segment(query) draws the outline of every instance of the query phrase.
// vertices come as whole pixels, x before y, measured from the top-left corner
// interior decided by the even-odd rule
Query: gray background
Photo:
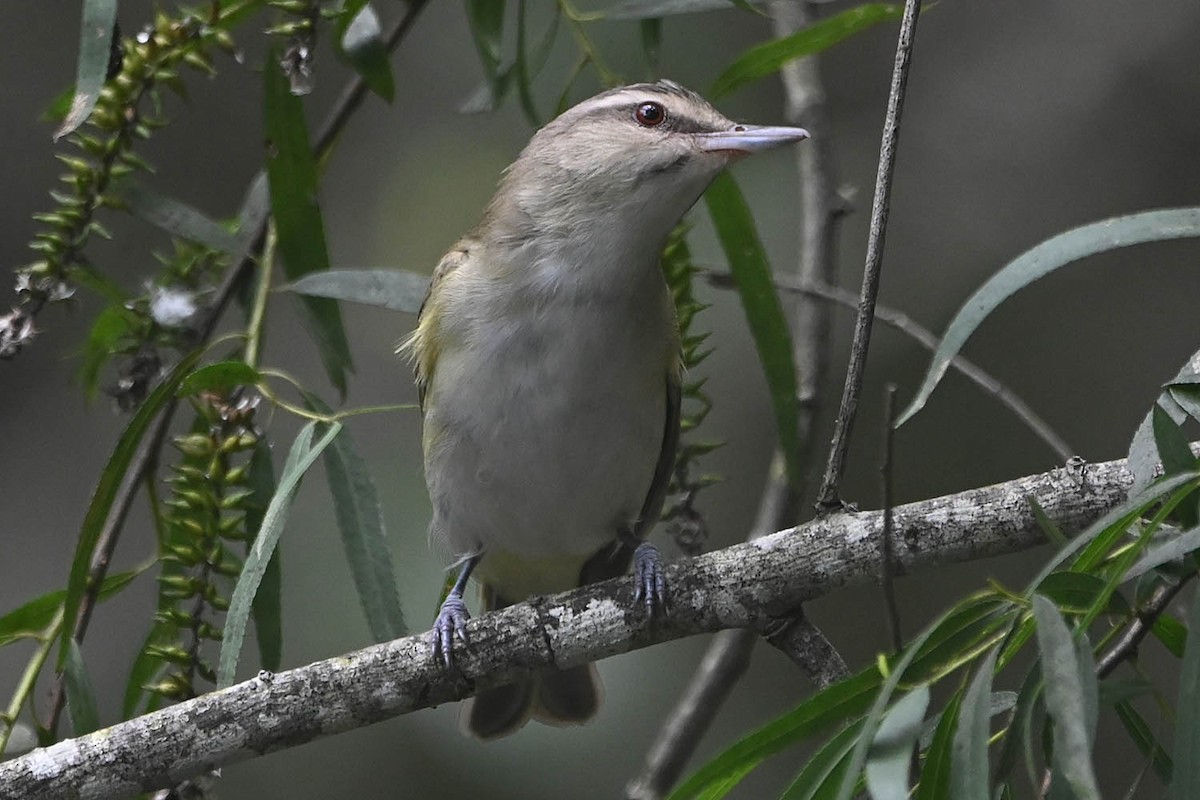
[[[943,1],[921,18],[897,173],[881,300],[939,330],[974,287],[1021,251],[1066,228],[1122,212],[1195,204],[1200,173],[1200,75],[1195,56],[1200,6],[1186,0],[1133,3],[1104,0],[992,3]],[[459,737],[453,706],[425,712],[226,769],[222,797],[613,797],[633,774],[706,642],[695,638],[608,660],[602,666],[608,704],[593,725],[564,731],[531,725],[519,735],[487,746]],[[460,2],[438,2],[425,12],[396,59],[397,97],[391,107],[371,98],[346,132],[322,184],[321,198],[335,267],[396,266],[427,271],[455,238],[474,224],[498,177],[531,132],[515,106],[482,118],[459,116],[454,109],[481,78]],[[967,353],[1032,403],[1086,459],[1118,458],[1157,390],[1197,346],[1195,245],[1185,242],[1141,247],[1087,260],[1016,296],[970,341]],[[48,309],[37,344],[0,371],[0,613],[64,583],[75,536],[96,478],[124,422],[103,398],[88,406],[72,379],[79,343],[99,305],[86,297],[73,309]],[[0,265],[19,266],[59,169],[40,110],[73,79],[79,3],[9,0],[1,58]],[[217,80],[190,79],[191,103],[167,102],[174,124],[141,151],[159,170],[149,183],[220,217],[231,213],[261,158],[260,77],[222,57]],[[897,498],[901,503],[1055,467],[1053,455],[997,404],[952,374],[924,412],[898,435]],[[727,480],[703,495],[718,547],[746,534],[773,438],[768,401],[736,298],[702,288],[717,351],[704,367],[716,405],[703,433],[728,443],[708,463]],[[284,540],[285,664],[293,667],[369,643],[343,560],[322,478],[306,480]],[[886,24],[837,47],[824,59],[837,175],[858,197],[841,235],[842,283],[857,290],[895,30]],[[380,487],[404,605],[414,631],[431,620],[442,569],[424,543],[428,508],[420,470],[417,414],[358,417],[349,426]],[[734,10],[667,21],[660,72],[702,91],[742,49],[771,35],[768,20]],[[921,351],[887,329],[878,329],[845,494],[875,507],[882,383],[895,380],[909,397],[927,362]],[[125,675],[152,609],[153,582],[147,578],[99,611],[83,648],[108,722],[116,718]],[[349,306],[344,311],[357,366],[349,405],[415,401],[408,370],[391,353],[412,317]],[[701,753],[710,755],[802,699],[812,689],[781,656],[762,649]],[[795,259],[796,176],[788,153],[774,153],[735,167],[777,268]],[[903,615],[910,633],[951,601],[993,577],[1017,586],[1044,554],[1035,553],[900,580]],[[878,592],[870,586],[837,593],[809,609],[856,667],[887,645]],[[331,396],[288,297],[272,304],[265,362],[292,370]],[[94,243],[94,260],[134,289],[153,268],[145,242],[164,248],[165,238],[136,222],[110,217],[118,241]],[[591,25],[611,66],[632,78],[648,77],[634,24]],[[770,78],[717,103],[731,117],[762,123],[782,122],[779,82]],[[1114,796],[1140,763],[1112,717],[1102,718],[1100,775]],[[750,777],[738,797],[771,796],[785,786],[801,755],[788,752]],[[311,120],[320,120],[346,73],[324,48],[319,56]],[[117,553],[117,568],[136,563],[153,548],[146,513],[139,506]],[[538,96],[550,108],[575,50],[564,29]],[[0,686],[7,697],[29,654],[25,646],[0,651]],[[693,213],[697,261],[721,264],[704,212]],[[148,4],[128,2],[120,10],[126,30],[139,28]],[[845,359],[850,316],[838,311],[835,363]],[[297,425],[277,414],[270,429],[281,450]],[[597,87],[588,77],[572,96],[579,100]],[[538,4],[531,25],[540,31],[547,7]],[[247,30],[251,66],[261,46]],[[381,14],[391,20],[400,9],[382,1]]]

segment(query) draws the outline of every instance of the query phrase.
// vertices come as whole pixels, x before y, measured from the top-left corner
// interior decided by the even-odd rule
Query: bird
[[[678,443],[681,393],[681,344],[675,309],[658,261],[667,237],[720,171],[740,157],[808,138],[802,128],[736,124],[698,94],[668,79],[611,88],[575,105],[539,129],[504,174],[477,227],[452,246],[434,270],[415,330],[399,348],[413,363],[422,413],[424,470],[432,507],[430,539],[446,548],[459,571],[430,632],[433,655],[452,669],[457,641],[467,645],[465,590],[472,575],[481,585],[485,611],[624,574],[633,564],[634,598],[652,617],[666,609],[667,589],[660,551],[644,538],[661,512]],[[595,715],[603,694],[593,664],[560,669],[549,668],[516,683],[485,688],[463,705],[462,727],[484,741],[512,733],[532,718],[551,725],[581,724]]]

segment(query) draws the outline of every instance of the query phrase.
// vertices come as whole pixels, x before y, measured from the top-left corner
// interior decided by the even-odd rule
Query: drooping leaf
[[[870,704],[882,679],[876,669],[869,669],[817,693],[786,714],[747,736],[706,764],[671,793],[670,800],[686,800],[690,798],[719,796],[705,793],[713,786],[726,786],[731,776],[741,777],[767,757],[794,743],[846,722],[861,714]]]
[[[69,644],[72,639],[87,583],[87,576],[99,537],[134,454],[150,424],[165,405],[172,399],[179,384],[192,369],[201,354],[197,352],[184,357],[146,398],[130,420],[113,450],[94,491],[80,531],[71,565],[64,603],[64,618],[57,664],[60,669],[64,666]]]
[[[256,384],[261,378],[260,372],[243,361],[230,360],[202,366],[188,375],[182,382],[177,392],[177,396],[184,397],[196,395],[204,391],[224,392],[239,386]]]
[[[1114,709],[1127,733],[1144,757],[1148,758],[1156,773],[1164,785],[1170,786],[1174,768],[1173,762],[1163,746],[1154,735],[1149,726],[1133,706],[1127,700],[1115,704]]]
[[[1123,576],[1124,581],[1132,580],[1155,568],[1200,549],[1200,528],[1194,528],[1168,538],[1160,543],[1149,547],[1142,556]]]
[[[281,546],[277,544],[272,554],[252,604],[256,638],[263,668],[276,672],[282,663],[282,603]],[[270,500],[277,492],[270,447],[265,439],[260,439],[252,454],[248,469],[246,486],[252,493],[246,504],[245,527],[251,537],[247,544],[251,547],[261,528]]]
[[[1200,636],[1189,635],[1180,668],[1178,699],[1175,705],[1176,717],[1173,750],[1173,774],[1168,793],[1169,800],[1192,800],[1200,795],[1200,759],[1196,758],[1200,750]],[[1193,634],[1200,630],[1200,593],[1195,593],[1187,616],[1187,629]]]
[[[1159,403],[1152,408],[1154,439],[1166,475],[1172,475],[1191,470],[1196,467],[1197,459],[1192,453],[1189,443],[1180,426],[1174,422]],[[1200,511],[1197,507],[1196,499],[1182,501],[1178,508],[1179,520],[1185,528],[1193,528],[1200,524]]]
[[[1188,631],[1180,621],[1169,614],[1165,613],[1158,616],[1153,623],[1151,632],[1175,658],[1182,658],[1189,638]]]
[[[914,800],[939,800],[953,796],[950,791],[953,762],[953,750],[964,694],[961,687],[950,699],[940,716],[927,749],[926,754]]]
[[[278,66],[277,52],[272,50],[264,70],[264,97],[267,149],[266,166],[271,204],[285,276],[294,281],[309,273],[326,271],[330,268],[322,216],[317,200],[317,172],[300,98],[292,94],[288,78]],[[302,299],[307,313],[307,328],[315,340],[326,372],[334,386],[344,395],[346,388],[346,374],[353,366],[337,303],[327,299],[307,297]]]
[[[120,303],[115,303],[100,311],[93,324],[83,349],[79,375],[86,396],[89,400],[93,399],[99,386],[99,374],[104,365],[118,349],[120,343],[135,332],[141,323],[140,317]]]
[[[225,227],[195,208],[177,199],[152,192],[135,181],[130,180],[122,183],[113,195],[131,214],[148,222],[173,236],[198,243],[231,256],[238,254],[240,250],[236,236]]]
[[[835,793],[842,780],[849,765],[849,759],[862,729],[862,721],[858,720],[841,731],[815,752],[785,792],[780,800],[826,800]]]
[[[254,544],[247,556],[233,593],[226,619],[218,666],[218,687],[223,688],[232,685],[253,601],[283,529],[296,488],[304,474],[341,430],[341,423],[333,422],[316,444],[311,444],[316,422],[310,422],[302,428],[288,455],[276,492],[268,507]]]
[[[1053,573],[1045,578],[1037,589],[1038,593],[1051,599],[1064,613],[1081,614],[1087,613],[1099,599],[1105,598],[1107,585],[1105,580],[1095,575],[1077,572],[1064,571]],[[1121,614],[1129,612],[1129,605],[1120,594],[1109,594],[1105,600],[1105,609],[1106,613]]]
[[[785,457],[788,479],[798,486],[802,476],[802,466],[798,460],[800,450],[797,415],[796,378],[790,333],[779,297],[776,292],[771,271],[747,204],[732,176],[726,172],[719,175],[706,192],[705,199],[720,242],[736,281],[738,291],[765,375],[774,412],[780,448]]]
[[[62,124],[53,134],[56,141],[75,130],[86,121],[94,108],[107,76],[112,50],[112,42],[116,20],[117,0],[84,0],[82,7],[79,53],[74,94],[70,108]]]
[[[929,686],[922,684],[897,701],[883,718],[870,748],[865,768],[866,787],[874,800],[907,800],[909,793],[908,774],[913,755],[913,748],[919,737],[930,696]]]
[[[385,642],[406,635],[406,627],[397,591],[390,553],[387,547],[382,511],[370,473],[348,432],[343,432],[324,453],[323,460],[345,553],[368,626],[376,642]],[[319,398],[305,392],[306,403],[314,411],[327,414],[331,411]]]
[[[612,20],[637,20],[732,9],[731,0],[626,0],[610,11],[605,12],[605,18]]]
[[[1140,491],[1147,487],[1155,478],[1155,472],[1160,460],[1154,433],[1154,407],[1160,407],[1166,411],[1173,422],[1180,425],[1185,421],[1187,413],[1179,404],[1170,392],[1162,392],[1155,405],[1145,416],[1136,431],[1130,445],[1128,455],[1128,468],[1135,478],[1131,493]],[[1186,362],[1172,380],[1172,384],[1193,380],[1200,377],[1200,352],[1195,352]]]
[[[66,595],[65,590],[57,590],[40,596],[28,602],[0,617],[0,647],[21,639],[39,639],[48,634],[48,630],[62,606]],[[98,596],[99,600],[104,600],[118,593],[126,587],[150,565],[146,564],[134,570],[108,576],[103,580]]]
[[[720,97],[744,85],[775,73],[786,64],[803,57],[819,53],[855,34],[881,22],[900,18],[903,13],[903,3],[867,3],[844,11],[810,25],[786,37],[754,46],[736,59],[716,80],[710,92],[713,97]]]
[[[394,97],[394,80],[378,14],[370,2],[364,2],[344,26],[340,26],[339,37],[340,49],[345,58],[364,79],[371,90],[390,104]]]
[[[429,284],[429,277],[401,269],[368,269],[356,270],[346,269],[309,274],[281,288],[303,295],[341,300],[411,313],[418,313]]]
[[[1007,783],[1023,754],[1030,784],[1036,791],[1040,790],[1040,778],[1034,772],[1032,737],[1034,718],[1040,709],[1044,685],[1039,664],[1035,662],[1027,672],[1019,690],[1011,719],[1005,731],[995,774],[997,781]]]
[[[1082,680],[1078,652],[1070,631],[1052,601],[1036,593],[1033,598],[1033,612],[1037,625],[1038,642],[1044,679],[1047,710],[1054,722],[1054,764],[1056,773],[1064,778],[1080,800],[1098,800],[1101,796],[1093,769],[1091,752],[1094,729],[1089,730],[1089,707],[1096,708],[1096,700],[1088,698],[1088,688]]]
[[[498,75],[502,52],[503,25],[506,7],[506,0],[467,0],[466,5],[468,20],[473,39],[483,67],[486,81],[492,89],[491,93],[493,97],[499,97]]]
[[[78,642],[72,638],[69,643],[66,661],[63,674],[69,716],[72,724],[73,735],[78,737],[99,729],[99,716],[94,689],[83,658]]]
[[[957,728],[953,736],[950,772],[950,792],[945,796],[963,800],[989,800],[989,765],[988,754],[991,686],[999,650],[993,650],[979,666],[962,701]]]
[[[1063,266],[1090,255],[1142,243],[1200,236],[1200,207],[1150,211],[1116,217],[1082,226],[1057,235],[1027,251],[1003,268],[970,297],[951,322],[934,355],[921,388],[897,421],[898,428],[922,409],[946,371],[952,359],[975,330],[1001,303],[1017,291]]]

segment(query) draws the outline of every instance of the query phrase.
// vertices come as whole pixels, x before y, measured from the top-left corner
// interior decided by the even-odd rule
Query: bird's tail
[[[545,724],[557,726],[581,725],[596,715],[603,698],[603,690],[596,667],[591,663],[565,669],[546,668],[528,679],[483,690],[463,704],[459,722],[465,732],[478,739],[487,740],[508,735],[520,729],[531,718]],[[484,586],[483,604],[487,610],[499,609],[511,604]]]

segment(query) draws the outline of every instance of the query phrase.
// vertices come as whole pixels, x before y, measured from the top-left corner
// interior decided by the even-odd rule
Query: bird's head
[[[540,223],[552,222],[554,227],[567,231],[602,223],[643,230],[652,238],[661,240],[723,168],[736,158],[808,138],[808,132],[799,128],[738,124],[725,117],[699,95],[669,80],[618,87],[575,105],[538,131],[508,172],[497,197],[508,196],[523,213]]]

